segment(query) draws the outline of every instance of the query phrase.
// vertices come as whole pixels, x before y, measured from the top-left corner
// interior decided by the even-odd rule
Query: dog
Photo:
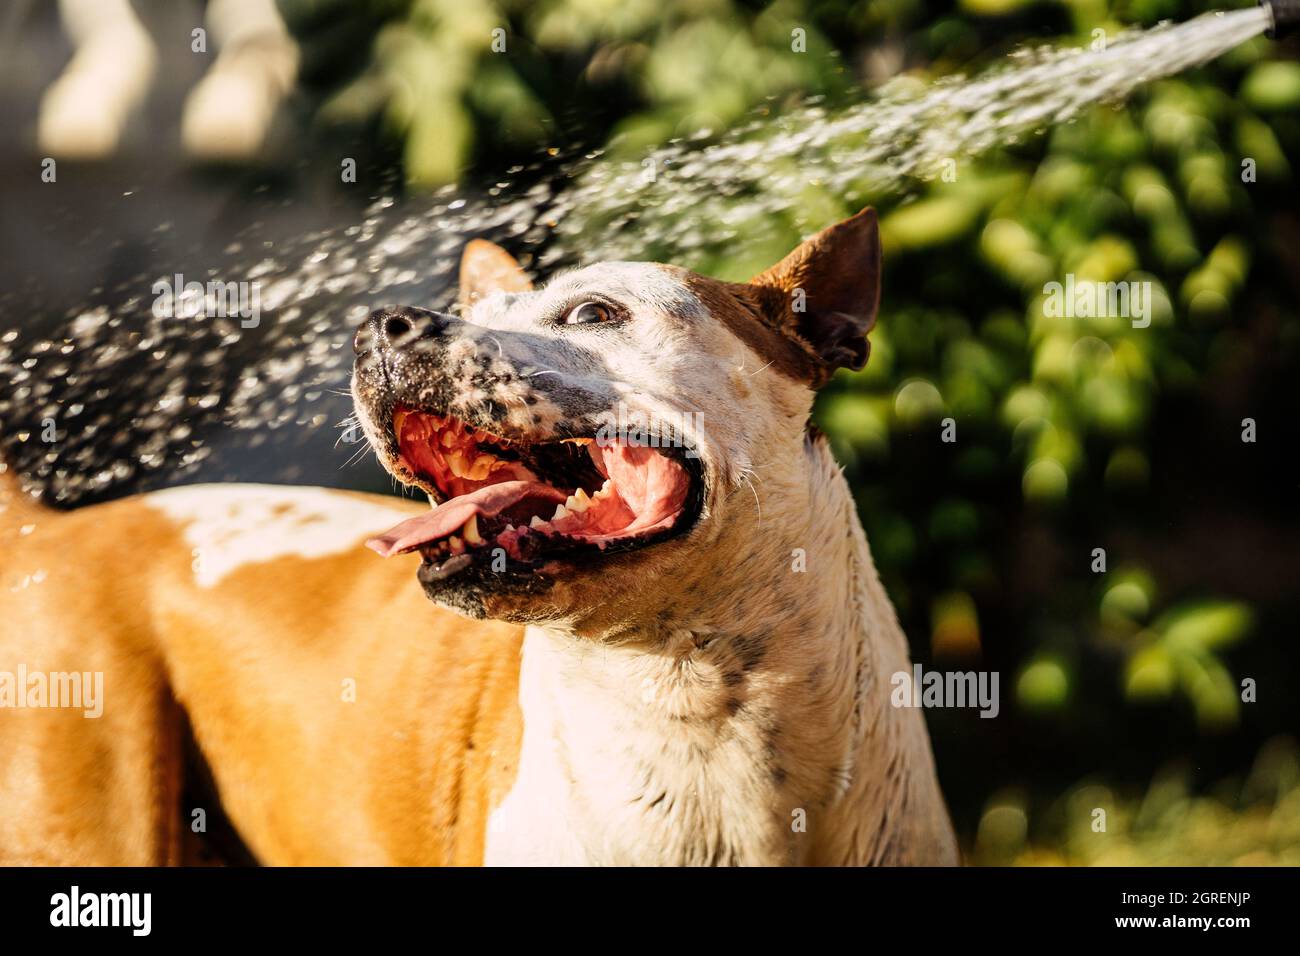
[[[920,712],[890,705],[890,675],[911,670],[906,642],[873,564],[849,488],[809,415],[816,390],[839,368],[862,368],[879,302],[880,241],[871,209],[821,231],[750,282],[731,284],[658,263],[605,262],[561,274],[538,290],[508,252],[483,240],[470,241],[461,260],[459,315],[405,307],[376,310],[356,332],[353,389],[358,423],[383,466],[403,484],[426,492],[432,505],[340,491],[251,485],[183,486],[58,514],[0,478],[0,672],[25,670],[27,699],[0,705],[0,863],[152,865],[191,862],[207,814],[224,813],[254,860],[273,865],[952,865],[959,856]],[[52,705],[56,681],[102,674],[102,715]],[[191,734],[215,785],[215,801],[191,801],[185,753]],[[44,707],[32,698],[33,673],[48,692]]]

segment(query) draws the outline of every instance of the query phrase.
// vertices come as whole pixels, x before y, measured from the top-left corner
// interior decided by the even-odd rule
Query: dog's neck
[[[915,800],[914,756],[931,779],[928,744],[915,713],[889,707],[889,674],[908,668],[905,642],[873,566],[847,485],[821,439],[804,442],[797,468],[783,469],[780,488],[756,481],[752,520],[729,523],[747,530],[726,545],[736,550],[724,567],[703,566],[681,576],[658,615],[608,641],[595,641],[558,628],[530,627],[525,643],[520,696],[524,712],[524,738],[517,786],[493,817],[488,844],[489,862],[538,861],[713,864],[730,863],[871,862],[889,857],[902,805]]]

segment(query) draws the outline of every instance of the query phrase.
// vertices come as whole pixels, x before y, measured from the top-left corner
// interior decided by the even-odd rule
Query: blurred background
[[[998,670],[1003,704],[996,720],[966,709],[928,712],[940,774],[969,861],[982,864],[1300,864],[1300,639],[1300,473],[1296,470],[1300,271],[1300,72],[1296,42],[1249,41],[1206,67],[1148,85],[1131,99],[962,163],[955,178],[919,177],[885,191],[872,176],[802,177],[799,162],[781,169],[780,200],[725,192],[690,229],[728,240],[682,244],[646,191],[644,215],[585,213],[563,197],[615,161],[636,167],[665,143],[707,143],[734,129],[766,129],[809,105],[834,115],[881,86],[978,72],[1025,43],[1075,45],[1215,8],[1198,0],[881,0],[838,3],[804,0],[8,0],[0,26],[0,444],[52,504],[67,507],[188,480],[268,480],[392,491],[344,429],[350,325],[379,299],[445,307],[460,245],[485,234],[542,271],[627,247],[727,278],[742,279],[813,231],[872,202],[881,209],[886,263],[883,306],[866,370],[839,376],[820,396],[816,416],[845,464],[878,565],[920,662],[928,668]],[[150,318],[151,282],[175,274],[269,283],[261,323]],[[1100,281],[1150,281],[1155,294],[1151,326],[1045,318],[1042,285],[1067,273]],[[957,442],[938,441],[943,419],[956,422]]]

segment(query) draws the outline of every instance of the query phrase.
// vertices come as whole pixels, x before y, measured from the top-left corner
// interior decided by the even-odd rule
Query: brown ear
[[[533,285],[520,265],[510,254],[496,244],[480,239],[473,239],[466,245],[462,257],[459,275],[459,299],[463,313],[480,298],[498,291],[515,292],[531,291]]]
[[[870,206],[854,216],[829,227],[811,237],[775,265],[749,281],[760,293],[767,318],[778,330],[793,339],[812,359],[812,384],[815,389],[828,381],[837,368],[861,369],[867,361],[870,346],[866,336],[875,323],[880,297],[881,250],[876,212]]]

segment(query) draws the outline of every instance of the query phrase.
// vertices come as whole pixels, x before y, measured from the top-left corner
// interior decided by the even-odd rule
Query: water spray
[[[1271,39],[1277,39],[1288,35],[1300,27],[1300,0],[1259,0],[1259,6],[1263,7],[1269,14],[1270,24],[1265,34]]]
[[[152,314],[154,275],[146,271],[122,278],[115,301],[88,303],[59,326],[21,335],[0,312],[0,438],[9,461],[46,489],[49,501],[72,505],[129,483],[136,491],[200,472],[204,480],[297,480],[298,472],[280,474],[271,448],[294,470],[316,457],[318,475],[336,470],[333,426],[351,410],[345,392],[351,355],[344,335],[378,302],[449,303],[458,251],[469,236],[504,236],[534,256],[534,267],[542,274],[583,260],[658,259],[694,267],[746,242],[760,245],[815,180],[822,190],[862,203],[905,192],[954,164],[1075,120],[1099,104],[1118,104],[1152,82],[1204,65],[1256,36],[1284,37],[1300,28],[1300,0],[1262,0],[1258,5],[1114,34],[1103,47],[1027,46],[973,77],[946,77],[924,84],[905,77],[854,103],[836,106],[817,100],[706,138],[675,140],[644,155],[597,150],[518,189],[507,183],[489,198],[447,189],[429,202],[399,206],[393,197],[379,198],[358,222],[269,241],[254,222],[238,234],[212,274],[261,284],[262,327],[253,330],[228,317],[181,321]],[[90,424],[61,430],[57,453],[39,439],[48,423],[67,419]],[[225,443],[226,466],[205,429]],[[249,461],[266,462],[266,471],[249,474]]]

